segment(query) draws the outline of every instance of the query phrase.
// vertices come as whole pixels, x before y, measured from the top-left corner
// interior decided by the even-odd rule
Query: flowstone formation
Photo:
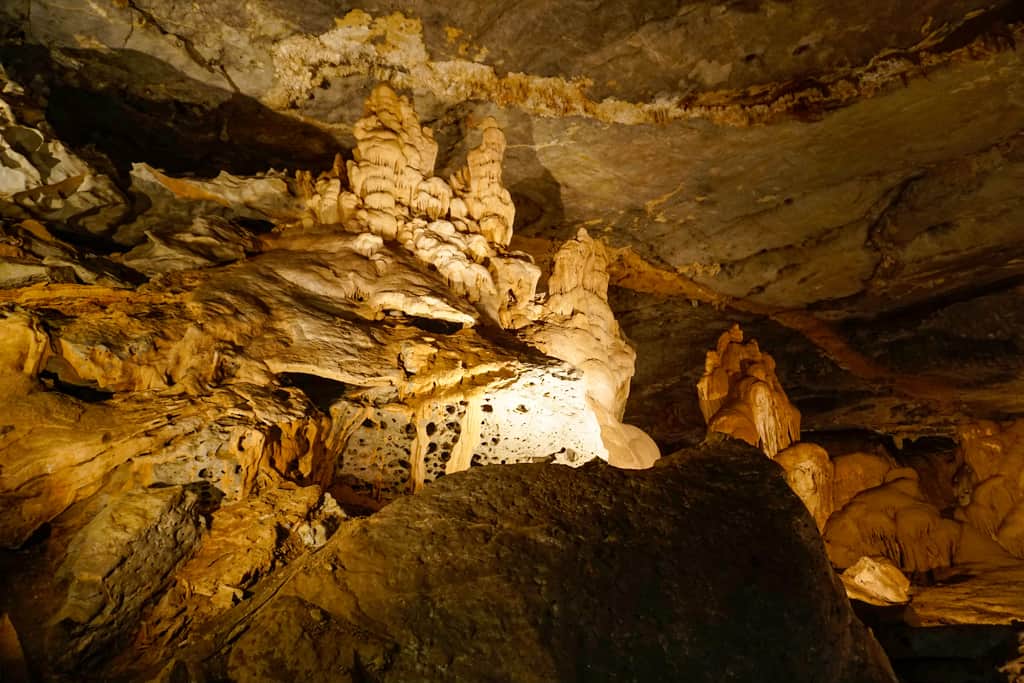
[[[769,458],[774,458],[777,453],[799,439],[800,427],[800,413],[789,401],[775,373],[775,361],[770,355],[761,352],[756,340],[743,341],[743,333],[738,324],[733,326],[719,338],[716,349],[706,354],[705,373],[697,385],[701,411],[710,431],[725,433],[762,449]]]
[[[955,461],[959,466],[941,495],[926,491],[922,473],[880,454],[855,453],[834,459],[836,510],[823,534],[833,562],[839,566],[851,566],[859,555],[882,555],[908,572],[923,572],[956,567],[980,569],[1012,565],[1024,557],[1020,540],[1021,497],[1020,473],[1024,467],[1024,427],[1020,421],[1008,422],[977,421],[964,423],[960,428]]]
[[[897,445],[891,450],[882,443],[861,450],[839,438],[835,455],[816,444],[800,441],[799,417],[780,388],[773,361],[752,341],[744,343],[738,325],[721,335],[717,348],[708,352],[705,373],[698,386],[698,398],[710,432],[721,432],[759,447],[783,469],[785,480],[805,505],[820,531],[830,560],[851,599],[879,607],[902,607],[912,627],[950,623],[1013,624],[1023,608],[1015,587],[1024,574],[1022,537],[1024,500],[1024,421],[960,420],[955,446],[942,453]],[[784,448],[773,453],[771,447],[781,442],[765,435],[783,435]]]
[[[48,537],[39,578],[51,601],[36,607],[46,619],[21,620],[28,605],[12,598],[0,606],[14,614],[29,656],[55,675],[105,658],[110,648],[128,641],[153,652],[248,597],[260,579],[325,541],[351,510],[369,511],[447,475],[477,465],[541,462],[577,466],[597,457],[627,467],[648,467],[659,453],[645,434],[620,422],[635,357],[607,306],[607,262],[599,244],[582,233],[559,251],[548,294],[536,290],[542,272],[526,254],[508,250],[515,210],[500,177],[505,138],[492,119],[481,122],[481,142],[450,182],[432,175],[437,147],[406,99],[383,85],[373,90],[355,130],[353,159],[319,175],[270,172],[257,177],[174,178],[142,163],[131,168],[131,199],[40,129],[18,124],[14,108],[3,108],[8,166],[2,175],[5,204],[0,242],[0,545],[9,549]]]
[[[964,461],[958,474],[958,501],[957,518],[971,525],[984,535],[994,540],[1007,552],[1017,558],[1024,559],[1024,420],[1001,424],[990,421],[980,421],[962,426],[959,436]]]

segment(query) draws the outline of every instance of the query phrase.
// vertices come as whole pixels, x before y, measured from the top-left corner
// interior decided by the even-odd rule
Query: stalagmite
[[[575,239],[566,243],[555,256],[553,270],[548,283],[549,297],[545,303],[542,323],[525,331],[530,342],[548,354],[567,361],[582,371],[587,387],[587,396],[598,417],[611,463],[622,467],[647,468],[661,455],[653,441],[639,429],[621,423],[635,362],[635,353],[624,337],[607,302],[608,275],[605,248],[580,228]]]
[[[709,351],[706,358],[705,373],[698,384],[698,392],[701,409],[710,431],[726,433],[762,449],[770,457],[774,458],[777,453],[800,438],[800,413],[789,401],[775,373],[775,362],[771,356],[761,352],[755,339],[744,344],[742,330],[736,324],[728,331],[722,334],[714,351]]]
[[[375,89],[355,130],[355,158],[315,179],[301,172],[293,183],[273,174],[251,179],[224,174],[210,181],[177,180],[140,164],[131,171],[139,192],[153,192],[155,207],[186,205],[194,218],[189,226],[162,224],[144,213],[117,233],[134,248],[94,262],[103,269],[84,272],[79,248],[57,242],[40,224],[24,221],[17,236],[23,253],[58,254],[74,268],[62,299],[19,300],[21,289],[7,285],[19,312],[3,311],[0,324],[8,328],[5,367],[23,396],[11,406],[19,418],[14,429],[0,434],[0,448],[12,454],[0,474],[0,500],[16,509],[0,521],[0,541],[15,546],[68,506],[96,494],[113,468],[130,482],[184,485],[198,477],[215,483],[231,502],[249,495],[264,472],[322,486],[340,498],[373,507],[453,471],[478,464],[547,460],[576,465],[598,456],[626,466],[649,466],[658,449],[642,431],[620,423],[635,358],[608,306],[604,247],[582,232],[557,258],[546,305],[536,291],[541,271],[526,254],[506,251],[513,211],[499,177],[505,139],[492,120],[484,122],[483,140],[452,187],[432,174],[437,147],[406,99],[383,86]],[[505,347],[474,331],[484,320],[516,330],[548,356]],[[280,220],[279,229],[257,237],[240,220]],[[150,280],[138,286],[114,277],[124,266]],[[59,324],[40,325],[45,309],[65,316]],[[84,438],[69,426],[92,425]]]
[[[480,232],[490,242],[506,248],[511,240],[515,209],[509,193],[501,184],[502,162],[506,147],[506,138],[493,117],[487,117],[478,125],[482,132],[482,142],[478,147],[470,151],[467,157],[467,166],[454,175],[450,180],[455,195],[463,201],[466,208],[466,214],[477,222]]]
[[[796,443],[778,453],[775,459],[786,472],[786,479],[793,491],[800,497],[814,518],[819,530],[823,532],[826,524],[833,511],[834,469],[828,454],[822,447],[811,443]]]

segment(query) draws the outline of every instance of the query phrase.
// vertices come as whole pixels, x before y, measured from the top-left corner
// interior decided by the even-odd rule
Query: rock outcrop
[[[85,662],[105,658],[118,641],[130,636],[137,627],[143,608],[164,590],[171,574],[198,547],[202,532],[197,494],[182,487],[166,487],[126,493],[106,502],[103,508],[73,539],[67,549],[66,558],[56,575],[58,585],[66,585],[66,592],[58,611],[50,620],[53,625],[46,639],[54,668],[72,673]]]
[[[181,651],[165,671],[191,671],[193,676],[223,666],[229,679],[301,678],[308,681],[353,680],[364,674],[379,680],[682,680],[895,681],[874,639],[855,619],[826,558],[811,518],[787,487],[775,465],[745,446],[724,446],[674,455],[647,472],[629,472],[594,463],[577,470],[527,465],[473,470],[448,477],[418,496],[398,501],[368,520],[351,522],[277,590],[254,616],[233,626],[237,638],[224,654],[212,657],[201,647]],[[720,516],[721,505],[733,512]]]
[[[252,493],[263,470],[330,491],[340,500],[371,507],[469,465],[549,459],[570,465],[609,455],[625,466],[649,466],[659,453],[650,438],[620,423],[635,355],[620,333],[606,301],[605,260],[557,266],[548,302],[535,291],[540,271],[527,256],[504,249],[511,220],[500,189],[500,132],[490,124],[457,192],[432,174],[436,147],[405,98],[382,86],[374,90],[356,130],[358,146],[345,183],[339,166],[318,179],[220,177],[212,181],[176,180],[143,166],[133,170],[140,192],[155,187],[154,207],[175,203],[192,221],[172,229],[150,220],[142,245],[97,261],[132,273],[146,281],[106,280],[72,269],[49,289],[26,288],[31,279],[8,282],[2,298],[10,426],[0,434],[6,464],[0,475],[0,497],[8,511],[0,525],[0,541],[15,546],[68,506],[95,493],[112,470],[135,485],[212,482],[233,502]],[[32,239],[65,250],[65,261],[88,263],[88,255],[57,240],[28,218],[13,227]],[[549,355],[500,339],[488,329],[529,327],[523,337]],[[280,224],[273,234],[255,235],[240,221],[255,212]],[[576,289],[576,276],[598,284]],[[591,254],[602,248],[583,236]]]

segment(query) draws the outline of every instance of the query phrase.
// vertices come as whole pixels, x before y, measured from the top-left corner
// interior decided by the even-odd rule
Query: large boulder
[[[242,627],[230,617],[221,644],[234,639],[230,648],[211,658],[209,649],[186,650],[164,671],[172,680],[189,671],[196,678],[216,671],[233,681],[458,680],[549,681],[583,680],[762,681],[894,681],[889,664],[870,632],[857,620],[827,559],[813,519],[785,482],[778,466],[751,447],[725,443],[673,455],[651,470],[629,471],[591,463],[579,469],[539,464],[475,468],[445,478],[416,496],[400,499],[370,518],[348,524],[270,597]]]

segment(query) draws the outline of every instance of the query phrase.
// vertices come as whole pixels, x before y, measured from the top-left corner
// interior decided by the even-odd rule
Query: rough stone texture
[[[723,443],[707,450],[678,454],[643,472],[631,472],[593,465],[577,469],[528,465],[476,469],[445,478],[418,496],[398,501],[367,520],[350,523],[282,585],[248,622],[232,622],[239,636],[223,659],[205,660],[202,647],[180,653],[180,670],[215,670],[221,660],[229,680],[355,680],[358,668],[380,680],[691,680],[894,681],[872,638],[856,620],[826,559],[812,519],[786,485],[777,466],[752,449]]]
[[[649,466],[660,454],[650,438],[620,423],[635,357],[606,302],[607,260],[571,261],[572,278],[559,270],[550,278],[551,296],[535,291],[540,271],[528,255],[504,249],[512,223],[501,195],[501,146],[482,146],[445,211],[428,201],[434,192],[451,198],[453,189],[433,173],[433,148],[407,99],[382,86],[374,89],[359,124],[358,160],[342,183],[340,162],[327,173],[246,177],[222,174],[212,181],[173,178],[142,164],[132,168],[134,196],[148,200],[148,215],[116,230],[115,239],[144,236],[145,242],[101,261],[130,268],[142,282],[108,281],[72,269],[67,282],[8,281],[0,295],[0,326],[7,342],[0,354],[0,382],[6,388],[0,483],[0,545],[17,546],[70,505],[97,492],[115,470],[121,487],[210,481],[232,502],[252,494],[261,476],[282,476],[304,484],[316,483],[349,503],[372,507],[474,463],[549,460],[576,465],[596,456],[632,466]],[[62,242],[33,218],[14,224],[11,244],[39,263],[89,263],[90,249]],[[255,235],[242,221],[260,216],[278,223],[273,234]],[[38,162],[18,157],[12,168],[30,173]],[[172,232],[168,223],[180,215],[191,218]],[[583,355],[571,353],[581,340],[591,340]],[[522,328],[518,340],[500,330]]]
[[[702,376],[704,351],[735,322],[774,353],[779,380],[811,436],[835,458],[832,507],[848,520],[843,564],[875,552],[953,581],[966,562],[1003,563],[1024,552],[1017,455],[979,478],[976,427],[1024,416],[1024,318],[1019,305],[1024,268],[1022,4],[1013,0],[834,3],[818,0],[655,3],[646,0],[499,4],[415,0],[182,2],[175,0],[13,0],[0,4],[0,60],[4,67],[0,114],[0,503],[0,542],[43,551],[45,576],[101,499],[155,483],[212,485],[225,494],[222,529],[258,510],[283,477],[303,485],[300,500],[327,489],[345,504],[366,507],[477,463],[554,458],[573,463],[605,451],[620,464],[647,464],[656,445],[622,420],[646,430],[665,453],[702,440],[706,431],[693,387]],[[598,304],[571,320],[582,342],[570,349],[581,358],[600,346],[615,351],[578,374],[520,347],[539,317],[553,256],[584,227],[607,267]],[[822,520],[829,505],[823,480],[795,456],[788,472]],[[979,574],[970,593],[1013,610],[1012,582]],[[254,522],[253,568],[288,545]],[[228,572],[216,592],[218,606],[248,597]],[[34,631],[16,622],[29,662],[39,657]],[[633,382],[615,359],[631,355],[625,338],[638,350]],[[281,237],[281,225],[332,234]],[[319,538],[317,521],[287,537]],[[185,585],[213,592],[214,574]],[[854,429],[863,443],[833,450]],[[154,620],[160,638],[181,623]]]
[[[65,586],[65,596],[57,612],[50,620],[51,626],[47,641],[56,668],[72,674],[86,661],[107,658],[111,647],[134,630],[140,612],[147,602],[162,591],[169,576],[193,551],[199,542],[201,533],[197,495],[181,487],[169,487],[127,493],[108,500],[105,506],[72,541],[67,550],[67,556],[56,577],[59,586]]]
[[[848,596],[875,605],[884,606],[910,603],[909,591],[910,582],[897,567],[887,560],[868,557],[863,557],[844,572],[841,577]]]
[[[821,1],[709,3],[528,3],[511,10],[449,2],[355,2],[341,10],[330,3],[259,0],[242,7],[219,1],[190,6],[164,0],[104,4],[24,0],[6,4],[5,61],[30,87],[29,109],[43,108],[66,143],[106,154],[120,174],[140,160],[176,173],[251,173],[271,166],[332,167],[338,144],[352,150],[359,103],[380,80],[411,94],[433,132],[440,168],[455,175],[490,123],[465,142],[465,121],[495,120],[507,139],[502,182],[516,207],[516,230],[540,255],[583,223],[592,234],[643,258],[659,277],[640,277],[634,263],[612,273],[612,282],[633,291],[611,297],[627,334],[637,341],[641,360],[667,354],[660,340],[699,338],[702,349],[740,316],[747,332],[766,342],[779,322],[799,341],[778,352],[786,383],[809,428],[853,427],[870,421],[878,430],[954,434],[946,409],[955,395],[975,418],[1019,414],[1021,326],[1011,311],[1022,273],[1021,131],[1024,127],[1021,6],[1010,0],[837,7]],[[649,416],[689,400],[686,382],[669,385],[641,370],[627,419],[655,427],[662,447],[693,441],[685,416]],[[687,299],[726,306],[721,310],[680,312]],[[641,314],[668,303],[672,316]],[[812,318],[784,314],[810,305]],[[905,382],[906,374],[927,374],[927,381]],[[44,277],[37,269],[17,277]]]

